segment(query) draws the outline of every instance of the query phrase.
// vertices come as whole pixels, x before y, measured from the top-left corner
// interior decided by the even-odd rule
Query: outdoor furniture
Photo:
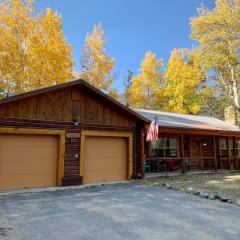
[[[160,167],[160,171],[163,172],[167,172],[167,161],[165,160],[160,160],[159,163]]]
[[[150,165],[150,161],[145,161],[144,164],[144,168],[145,172],[151,173],[150,172],[151,168]]]
[[[191,163],[189,159],[186,159],[185,162],[185,169],[188,171],[190,171]]]
[[[179,166],[175,164],[174,160],[167,160],[167,163],[168,171],[174,172],[175,171],[179,171]]]
[[[180,167],[181,158],[172,159],[159,157],[150,156],[152,157],[147,157],[145,158],[144,167],[146,173],[155,172],[163,172],[165,173],[169,171],[173,172],[174,171],[179,171]]]

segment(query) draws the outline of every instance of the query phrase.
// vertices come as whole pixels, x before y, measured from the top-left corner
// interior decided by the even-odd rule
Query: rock
[[[235,202],[231,199],[230,199],[226,202],[232,204]]]
[[[203,193],[203,198],[208,198],[208,194],[207,193]]]
[[[215,200],[219,198],[220,197],[216,194],[209,194],[208,197],[208,199],[213,200]]]
[[[161,185],[157,182],[155,182],[150,185],[154,186],[158,186]]]
[[[172,189],[172,186],[168,184],[165,186],[169,189]]]
[[[191,193],[193,193],[193,195],[199,195],[199,191],[195,190]]]
[[[220,199],[220,196],[217,194],[215,194],[215,198],[218,199]]]
[[[198,195],[203,198],[208,198],[208,194],[203,192],[199,192],[199,194]]]
[[[163,187],[166,187],[167,184],[164,182],[162,184]]]
[[[208,197],[208,199],[212,200],[216,199],[214,197],[214,195],[209,194]]]
[[[199,194],[198,195],[203,198],[204,197],[204,193],[203,192],[199,192]]]
[[[188,193],[192,193],[194,190],[192,187],[188,187],[187,190]]]
[[[222,202],[226,202],[230,199],[227,197],[220,197],[220,199]]]
[[[236,205],[240,206],[240,199],[237,199],[235,203],[236,203]]]

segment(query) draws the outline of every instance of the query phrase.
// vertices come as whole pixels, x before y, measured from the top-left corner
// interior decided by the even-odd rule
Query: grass
[[[225,173],[213,173],[207,174],[189,175],[185,175],[165,177],[161,177],[151,178],[139,180],[139,184],[149,184],[160,183],[158,184],[164,183],[168,184],[179,189],[186,189],[190,187],[196,190],[202,191],[208,193],[218,193],[219,196],[224,196],[228,197],[233,200],[240,199],[240,172],[229,172]]]

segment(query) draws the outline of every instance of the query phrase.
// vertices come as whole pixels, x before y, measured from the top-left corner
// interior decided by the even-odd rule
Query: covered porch
[[[145,175],[161,173],[163,175],[170,175],[182,173],[209,171],[226,170],[240,170],[240,134],[233,135],[229,133],[217,133],[213,134],[210,132],[195,132],[195,133],[184,130],[174,130],[160,128],[159,133],[159,139],[155,142],[146,142],[144,152],[144,169]]]
[[[163,112],[141,109],[137,109],[136,111],[143,116],[151,121],[157,118],[158,132],[158,141],[146,142],[146,137],[148,125],[143,136],[142,152],[144,152],[144,165],[142,169],[143,175],[159,175],[188,174],[206,171],[240,170],[240,131],[239,127],[221,120],[211,117],[204,116]]]

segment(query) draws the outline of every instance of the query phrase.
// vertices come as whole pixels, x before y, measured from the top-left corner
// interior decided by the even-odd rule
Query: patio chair
[[[159,162],[160,167],[160,171],[166,173],[167,171],[167,161],[165,160],[163,160]]]
[[[168,171],[172,172],[177,171],[179,171],[179,166],[175,164],[174,165],[174,160],[167,160],[167,163]]]
[[[145,161],[144,164],[144,171],[150,173],[151,168],[150,167],[150,161]]]
[[[191,167],[191,163],[189,159],[186,159],[185,162],[185,169],[188,171],[190,171]]]

